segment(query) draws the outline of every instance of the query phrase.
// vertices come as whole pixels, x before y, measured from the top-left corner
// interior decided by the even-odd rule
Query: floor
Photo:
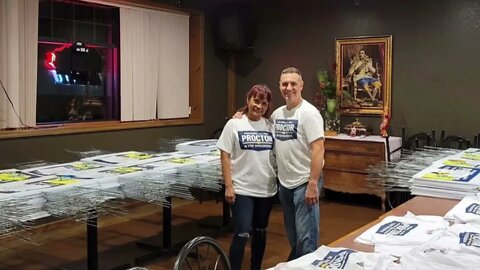
[[[140,265],[152,270],[171,270],[176,256],[175,252],[145,248],[146,244],[159,243],[162,230],[162,207],[138,202],[129,202],[127,215],[99,217],[98,241],[99,257],[99,269],[127,269],[135,265]],[[27,269],[31,270],[56,269],[87,269],[86,252],[86,225],[72,220],[59,220],[37,227],[29,232],[23,232],[19,235],[28,240],[21,240],[17,237],[0,237],[0,269]],[[349,232],[375,219],[382,214],[379,198],[366,195],[351,195],[332,192],[327,192],[321,203],[320,244],[328,244]],[[173,243],[183,243],[198,235],[208,235],[214,237],[227,252],[232,234],[227,230],[222,230],[221,225],[222,204],[213,200],[200,203],[195,201],[175,200],[173,204]],[[266,252],[262,267],[267,268],[285,260],[289,252],[288,243],[285,236],[281,206],[277,204],[271,213]],[[247,246],[242,269],[248,269],[249,248]],[[35,242],[36,246],[28,242]]]

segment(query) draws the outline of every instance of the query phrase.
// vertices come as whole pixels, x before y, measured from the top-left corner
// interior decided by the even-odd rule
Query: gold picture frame
[[[392,58],[392,36],[375,36],[371,37],[360,37],[342,38],[336,39],[336,64],[337,96],[340,97],[340,111],[342,115],[376,115],[391,114],[391,80]]]

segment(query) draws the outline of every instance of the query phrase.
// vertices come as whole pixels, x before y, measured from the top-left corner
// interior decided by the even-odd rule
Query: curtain
[[[121,71],[120,80],[121,90],[120,94],[121,106],[121,121],[129,121],[150,120],[156,118],[156,113],[153,109],[156,105],[156,95],[146,74],[151,72],[152,62],[159,58],[154,55],[150,55],[149,45],[150,35],[150,26],[149,11],[139,10],[127,8],[120,8],[120,54]]]
[[[189,40],[189,18],[187,14],[165,12],[132,7],[120,7],[120,52],[121,70],[120,74],[121,86],[121,121],[139,121],[144,120],[188,117],[189,113]],[[0,89],[0,129],[11,128],[19,128],[25,126],[35,126],[36,122],[37,53],[38,41],[38,0],[0,0],[0,78],[13,105],[8,100],[3,89]]]
[[[145,9],[121,7],[120,11],[121,83],[121,121],[139,121],[144,120],[174,118],[188,117],[189,95],[189,67],[188,62],[189,56],[189,17],[185,15]]]
[[[0,78],[11,101],[11,104],[3,88],[0,87],[0,129],[11,128],[18,128],[36,125],[36,107],[37,61],[38,31],[38,0],[0,0]]]
[[[157,105],[158,119],[179,118],[184,118],[189,116],[189,25],[189,17],[184,15],[161,12],[159,28],[160,36],[159,50],[160,56],[158,77],[159,83],[158,88]]]

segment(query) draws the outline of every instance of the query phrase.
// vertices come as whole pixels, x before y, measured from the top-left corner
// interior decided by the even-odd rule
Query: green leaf
[[[317,74],[317,79],[319,82],[326,83],[329,81],[328,75],[327,71],[323,70],[324,71],[318,71]]]

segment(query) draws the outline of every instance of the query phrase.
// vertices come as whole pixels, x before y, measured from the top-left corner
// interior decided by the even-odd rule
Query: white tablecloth
[[[346,134],[338,134],[335,136],[326,136],[326,138],[330,139],[347,140],[356,141],[377,142],[381,142],[386,143],[386,139],[383,137],[377,135],[363,136],[350,136]],[[401,148],[402,144],[402,138],[400,137],[395,137],[391,136],[390,138],[389,136],[389,146],[391,155],[391,159],[389,160],[396,160],[400,159],[401,151],[399,150],[393,153],[391,153],[397,149]],[[388,151],[385,151],[386,155],[385,160],[387,160]]]

